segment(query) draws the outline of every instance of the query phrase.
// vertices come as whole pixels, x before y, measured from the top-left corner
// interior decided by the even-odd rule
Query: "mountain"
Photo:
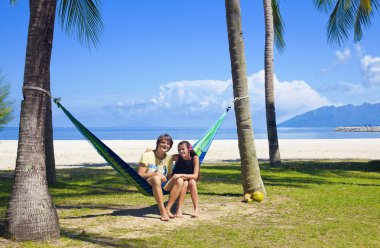
[[[380,103],[372,104],[364,103],[360,106],[350,105],[352,104],[337,107],[335,106],[327,106],[316,109],[294,117],[286,121],[279,123],[278,127],[326,127],[349,126],[357,126],[370,125],[375,126],[380,125]]]

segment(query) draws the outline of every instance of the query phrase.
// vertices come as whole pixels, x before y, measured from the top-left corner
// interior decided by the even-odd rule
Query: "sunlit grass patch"
[[[58,170],[58,183],[49,189],[57,208],[61,225],[61,238],[58,243],[40,243],[36,242],[16,243],[0,238],[0,246],[39,247],[91,247],[116,246],[125,247],[245,247],[379,247],[380,195],[380,182],[379,163],[375,161],[284,161],[281,168],[269,168],[268,163],[260,163],[262,176],[268,195],[262,203],[242,204],[242,190],[239,164],[206,164],[201,167],[202,178],[198,183],[201,217],[197,219],[191,219],[188,214],[183,220],[172,220],[168,223],[159,222],[158,210],[153,197],[143,196],[127,181],[111,169],[72,169]],[[0,170],[0,232],[4,224],[4,217],[11,190],[12,172]],[[188,195],[186,203],[187,211],[191,210],[191,202]]]

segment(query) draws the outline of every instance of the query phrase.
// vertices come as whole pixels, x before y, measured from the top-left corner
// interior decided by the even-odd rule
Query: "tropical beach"
[[[378,23],[379,1],[288,1],[266,0],[262,2],[242,0],[208,1],[157,1],[32,0],[1,2],[0,33],[3,37],[0,53],[0,247],[243,247],[380,247],[379,223],[380,219],[380,57],[378,41],[380,30]]]
[[[279,141],[282,159],[291,160],[334,159],[338,160],[347,159],[370,160],[376,160],[380,159],[380,139],[284,139]],[[105,164],[104,160],[88,142],[84,140],[59,140],[54,142],[56,165],[58,169]],[[137,163],[141,155],[147,148],[151,148],[155,146],[155,140],[107,140],[103,142],[117,153],[122,159],[129,163]],[[205,158],[205,163],[239,162],[239,153],[237,140],[214,140]],[[17,146],[17,141],[13,140],[0,140],[0,169],[5,170],[9,170],[14,169],[16,160]],[[268,160],[268,142],[264,139],[260,139],[255,141],[257,156],[259,160]],[[174,145],[170,153],[176,153],[176,144],[180,141],[175,141]]]

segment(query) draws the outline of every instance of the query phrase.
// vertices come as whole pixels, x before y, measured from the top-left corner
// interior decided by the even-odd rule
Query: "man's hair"
[[[169,143],[170,146],[169,151],[172,147],[173,143],[173,141],[170,135],[168,134],[164,134],[160,135],[157,139],[156,144],[156,150],[158,147],[159,143],[165,140]]]

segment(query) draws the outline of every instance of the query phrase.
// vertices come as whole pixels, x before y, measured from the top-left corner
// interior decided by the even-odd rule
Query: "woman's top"
[[[180,156],[179,155],[177,162],[176,160],[175,166],[173,170],[173,174],[193,174],[194,172],[194,165],[193,158],[192,156],[190,160],[185,160]]]

